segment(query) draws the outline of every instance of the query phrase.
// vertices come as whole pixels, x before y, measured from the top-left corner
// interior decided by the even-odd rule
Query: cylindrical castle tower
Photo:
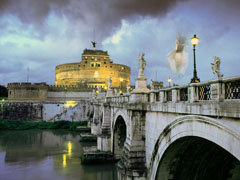
[[[97,50],[93,49],[85,49],[82,54],[82,58],[81,62],[77,63],[73,63],[63,64],[56,66],[56,85],[86,85],[90,87],[95,87],[100,86],[103,88],[107,88],[109,76],[112,78],[112,87],[122,88],[130,85],[130,67],[124,65],[118,64],[114,64],[112,60],[109,59],[108,51]]]

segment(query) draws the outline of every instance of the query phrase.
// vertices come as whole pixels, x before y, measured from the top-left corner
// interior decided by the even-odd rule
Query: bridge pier
[[[93,110],[94,114],[92,119],[91,122],[91,134],[97,135],[100,134],[100,127],[101,129],[99,119],[100,108],[100,105],[94,104],[93,106]]]
[[[145,165],[145,114],[147,114],[143,111],[131,111],[131,115],[130,122],[129,126],[130,130],[125,143],[124,146],[122,158],[118,164],[118,179],[121,180],[146,180],[147,173]]]
[[[101,126],[100,133],[97,138],[97,149],[103,151],[111,151],[111,128],[110,130],[111,122],[111,107],[105,104],[103,104],[103,110]]]

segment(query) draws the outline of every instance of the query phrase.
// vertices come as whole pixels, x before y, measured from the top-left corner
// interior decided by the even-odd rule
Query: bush
[[[1,120],[0,121],[0,130],[19,130],[36,129],[61,129],[72,130],[76,129],[77,126],[86,125],[87,125],[87,121],[83,121],[75,122],[64,121],[48,122],[42,121],[44,122],[38,122],[20,121],[19,121]]]

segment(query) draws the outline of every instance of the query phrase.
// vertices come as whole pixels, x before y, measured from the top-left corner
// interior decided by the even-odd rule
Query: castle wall
[[[59,66],[56,69],[56,85],[78,85],[76,84],[87,82],[89,86],[103,86],[107,87],[108,83],[108,79],[111,75],[112,81],[112,87],[121,87],[119,86],[125,87],[130,85],[130,68],[126,66],[122,65],[115,64],[107,65],[107,64],[102,67],[90,67],[90,64],[86,65],[84,66],[86,67],[78,67],[82,65],[80,63],[77,63],[73,64],[67,64]]]
[[[8,86],[8,98],[9,100],[13,100],[17,98],[17,99],[22,100],[45,100],[47,97],[48,85],[47,87],[46,83],[37,83],[33,84],[29,83],[9,83]]]
[[[108,78],[111,77],[112,79],[112,87],[125,87],[130,85],[130,68],[127,66],[119,64],[114,64],[112,60],[110,60],[108,55],[106,51],[96,50],[91,50],[85,49],[82,55],[82,61],[78,63],[72,63],[64,64],[56,66],[56,82],[55,80],[56,85],[76,85],[85,83],[89,86],[94,87],[98,86],[107,87],[108,85]]]
[[[49,101],[54,100],[64,101],[67,100],[78,100],[87,99],[92,96],[92,92],[53,92],[49,91],[47,97],[47,98]]]
[[[78,101],[87,99],[92,98],[93,94],[93,88],[89,88],[85,86],[50,86],[45,83],[33,83],[35,84],[27,83],[9,83],[8,86],[8,96],[9,94],[8,100],[13,101],[17,100],[17,101],[21,100],[22,101],[70,101],[68,100]],[[101,97],[105,96],[106,93],[104,89],[102,89],[98,96]]]

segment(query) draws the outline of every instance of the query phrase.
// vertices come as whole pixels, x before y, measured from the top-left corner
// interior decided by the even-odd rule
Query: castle
[[[81,62],[77,63],[73,63],[63,64],[56,66],[56,85],[75,85],[84,84],[90,87],[97,87],[99,86],[107,90],[109,76],[112,80],[112,87],[125,88],[130,85],[130,67],[124,65],[118,64],[114,64],[112,60],[110,60],[109,56],[107,51],[98,50],[94,49],[85,49],[82,54],[82,58]]]
[[[95,92],[100,96],[105,96],[108,84],[108,80],[110,76],[112,80],[112,87],[117,89],[123,91],[130,85],[130,67],[123,65],[119,64],[115,64],[110,59],[107,51],[100,50],[96,50],[95,44],[92,49],[85,49],[82,54],[82,58],[81,62],[77,63],[73,63],[63,64],[56,66],[56,77],[55,86],[48,85],[45,83],[8,83],[8,100],[27,100],[48,101],[52,101],[79,100],[86,99],[93,96]]]

